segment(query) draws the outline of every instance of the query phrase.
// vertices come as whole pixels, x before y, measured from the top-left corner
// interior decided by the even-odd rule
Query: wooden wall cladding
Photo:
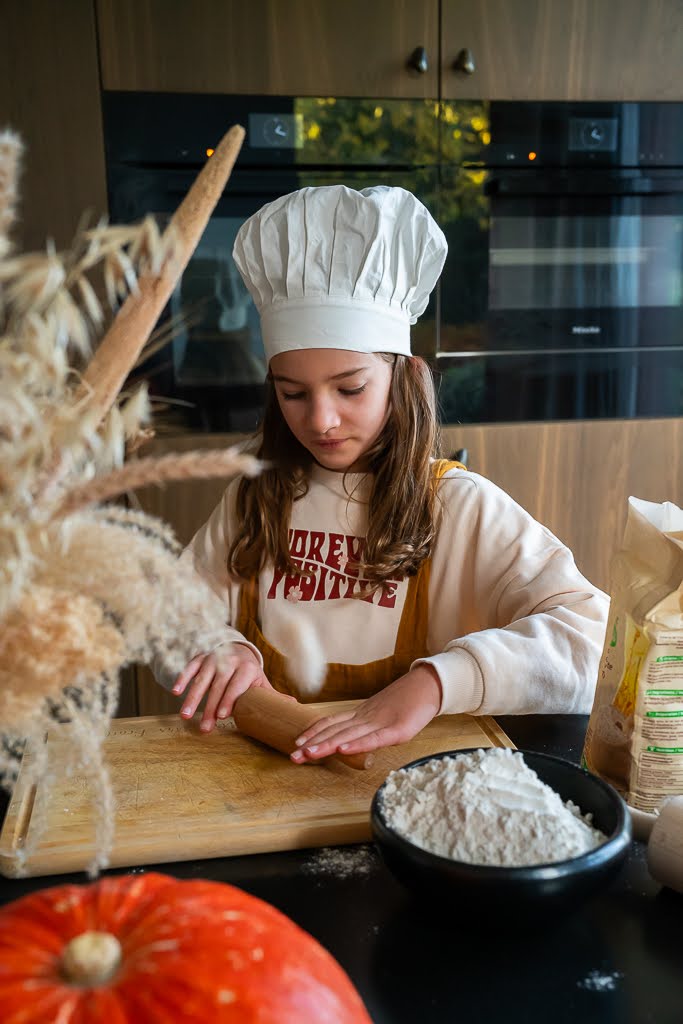
[[[437,95],[439,0],[375,0],[369,5],[363,0],[243,0],[97,0],[97,7],[103,88],[109,89],[287,95],[432,97]],[[417,46],[425,46],[429,57],[429,70],[423,75],[405,66]]]
[[[13,236],[27,250],[44,249],[48,236],[60,249],[71,242],[82,212],[90,210],[96,220],[107,211],[107,203],[95,19],[92,0],[69,0],[58,4],[48,0],[7,0],[0,13],[0,129],[9,126],[21,134],[26,147],[18,222]]]
[[[572,549],[579,569],[598,586],[609,590],[609,561],[621,542],[627,511],[627,500],[630,495],[656,502],[669,500],[683,507],[683,419],[636,419],[473,426],[450,426],[444,430],[444,450],[449,454],[460,447],[469,449],[469,468],[493,480]]]

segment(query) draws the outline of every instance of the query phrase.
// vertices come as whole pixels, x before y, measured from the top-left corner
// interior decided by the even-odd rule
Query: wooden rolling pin
[[[233,706],[233,717],[236,725],[243,733],[288,755],[296,749],[295,740],[306,728],[321,717],[320,711],[314,707],[287,699],[283,694],[263,688],[252,687],[239,697]],[[353,769],[368,769],[374,761],[373,753],[347,754],[336,753],[332,756]]]

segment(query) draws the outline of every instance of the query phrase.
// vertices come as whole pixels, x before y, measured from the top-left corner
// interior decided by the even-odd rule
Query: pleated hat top
[[[268,361],[277,353],[296,349],[329,348],[366,352],[388,352],[410,355],[410,327],[424,311],[441,272],[448,251],[445,237],[426,207],[408,191],[399,187],[375,186],[357,191],[342,185],[304,188],[267,204],[245,222],[239,230],[233,250],[234,260],[260,314],[263,340]]]

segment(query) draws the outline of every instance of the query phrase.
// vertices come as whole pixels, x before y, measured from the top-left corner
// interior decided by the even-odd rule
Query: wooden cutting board
[[[369,809],[374,793],[390,771],[415,759],[439,751],[472,747],[515,746],[492,718],[462,715],[437,717],[409,743],[379,751],[372,768],[360,772],[332,760],[325,764],[297,766],[285,756],[239,733],[229,718],[207,736],[175,714],[114,720],[104,745],[116,799],[115,839],[110,862],[112,868],[367,841],[370,837]],[[34,876],[83,870],[93,858],[93,823],[88,784],[83,777],[58,777],[49,799],[47,827],[28,863],[28,874]],[[17,852],[30,834],[34,792],[23,780],[20,772],[0,837],[0,873],[8,877],[17,876]],[[61,740],[57,730],[46,737],[57,765]],[[356,702],[319,703],[320,713],[352,707]]]

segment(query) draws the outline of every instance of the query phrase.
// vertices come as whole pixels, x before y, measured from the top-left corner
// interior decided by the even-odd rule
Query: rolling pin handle
[[[366,770],[373,766],[375,758],[373,752],[368,752],[353,754],[345,754],[338,752],[331,756],[340,760],[349,767],[359,770]]]
[[[258,687],[253,687],[244,692],[235,702],[233,709],[233,718],[238,729],[245,734],[288,755],[296,749],[295,741],[298,735],[321,716],[314,707],[289,700],[286,696],[276,691]],[[330,756],[352,768],[362,770],[369,768],[375,759],[372,753],[343,754],[338,752]]]

